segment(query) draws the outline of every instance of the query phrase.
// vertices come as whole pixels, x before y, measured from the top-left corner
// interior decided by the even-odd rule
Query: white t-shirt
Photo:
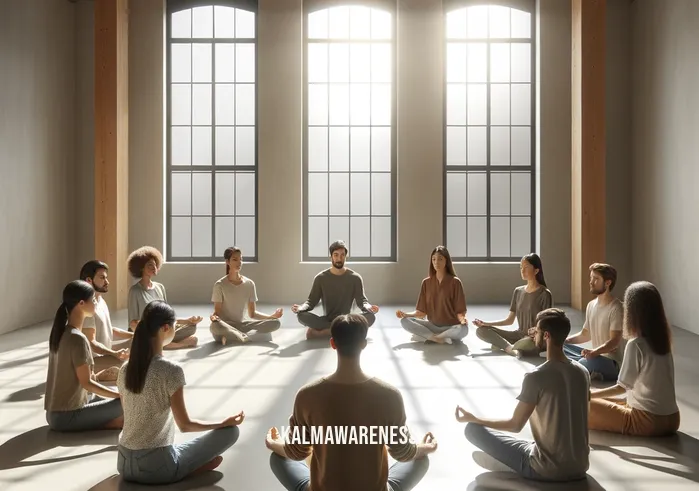
[[[605,305],[599,304],[597,297],[588,303],[586,310],[586,317],[584,325],[590,332],[593,349],[597,348],[607,342],[611,337],[611,331],[622,331],[623,327],[623,303],[615,297],[612,301]],[[625,345],[623,338],[617,348],[612,352],[601,355],[615,360],[620,366],[623,360]]]
[[[220,315],[221,320],[229,322],[242,322],[247,315],[248,302],[258,302],[255,284],[252,280],[242,275],[242,283],[238,285],[233,284],[226,275],[215,283],[213,290],[211,301],[215,303],[221,302],[222,304]]]
[[[86,317],[83,324],[83,329],[95,329],[95,340],[107,348],[111,350],[113,341],[113,329],[111,321],[110,314],[107,304],[103,297],[100,295],[96,304],[94,317]]]
[[[578,362],[567,360],[563,361],[547,361],[533,371],[525,375],[518,400],[536,406],[529,420],[535,442],[531,451],[530,462],[533,469],[541,476],[550,479],[563,480],[581,478],[585,475],[589,467],[588,417],[590,386],[590,376],[586,369]]]
[[[170,397],[180,388],[186,385],[184,371],[180,365],[157,354],[152,360],[147,373],[145,384],[140,394],[131,393],[126,387],[126,372],[129,361],[120,368],[117,380],[117,386],[121,397],[124,419],[123,429],[119,438],[119,445],[131,450],[136,450],[168,446],[173,444],[175,433],[175,424],[171,409]]]
[[[653,352],[646,339],[638,337],[628,341],[618,380],[618,384],[627,390],[627,403],[630,407],[661,416],[674,414],[679,411],[676,401],[674,373],[674,360],[671,352],[664,355],[659,355]]]

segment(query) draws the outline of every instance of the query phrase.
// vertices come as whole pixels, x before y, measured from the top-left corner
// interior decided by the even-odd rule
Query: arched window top
[[[396,0],[304,0],[304,9],[307,14],[331,8],[344,7],[363,7],[371,9],[376,9],[383,10],[390,13],[394,13],[396,9]]]
[[[486,4],[481,3],[459,8],[449,11],[446,15],[446,38],[452,40],[467,39],[532,39],[532,16],[530,12],[494,3]]]
[[[499,6],[511,8],[531,13],[534,13],[536,8],[536,0],[443,0],[444,11],[448,12],[466,7],[479,6]]]
[[[393,17],[391,12],[381,8],[369,7],[365,5],[340,5],[313,11],[308,14],[307,34],[309,39],[326,40],[362,41],[371,40],[378,41],[385,40],[391,40],[393,36]]]
[[[180,0],[168,3],[168,8],[171,19],[169,37],[173,39],[250,39],[255,38],[255,21],[256,2],[242,1],[209,0],[208,2],[201,0]],[[177,4],[178,9],[171,10],[171,3]]]

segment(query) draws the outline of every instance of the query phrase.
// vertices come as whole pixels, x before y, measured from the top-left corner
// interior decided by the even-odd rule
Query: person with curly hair
[[[155,300],[161,300],[167,303],[166,291],[164,285],[151,280],[157,274],[163,262],[163,257],[159,250],[150,246],[144,246],[132,252],[128,259],[128,268],[132,277],[139,280],[130,288],[128,298],[128,312],[131,330],[135,330],[141,318],[146,305]],[[198,341],[195,335],[198,323],[203,319],[199,316],[193,316],[189,318],[178,318],[175,327],[175,335],[172,342],[165,346],[166,349],[176,349],[196,346]]]

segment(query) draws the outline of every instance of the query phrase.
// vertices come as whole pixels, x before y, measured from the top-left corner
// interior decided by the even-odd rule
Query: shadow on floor
[[[231,343],[224,346],[221,344],[214,341],[211,341],[187,352],[186,359],[204,359],[217,355],[214,354],[223,354],[226,350],[251,346],[271,348],[270,352],[279,347],[277,344],[270,341],[253,341],[245,344],[239,343]]]
[[[176,491],[200,490],[215,491],[224,491],[224,488],[216,485],[223,477],[223,473],[216,471],[212,471],[195,477],[187,478],[177,483],[162,485],[145,485],[134,483],[124,481],[119,474],[113,475],[99,483],[89,489],[89,491],[141,491],[165,489]]]
[[[525,479],[521,477],[513,472],[488,472],[477,476],[475,480],[468,485],[465,491],[560,491],[564,489],[567,491],[604,491],[605,489],[592,477],[587,475],[585,480],[563,483],[534,481]]]
[[[52,431],[46,425],[21,434],[0,445],[0,470],[49,464],[73,460],[115,450],[118,439],[119,430],[106,430],[89,432],[61,433]],[[91,451],[63,457],[59,457],[36,460],[28,460],[33,456],[38,455],[49,450],[60,447],[81,447],[88,445],[104,445],[104,447]]]
[[[45,393],[46,384],[47,383],[43,382],[35,386],[19,390],[7,396],[4,402],[22,402],[38,400],[42,398]]]
[[[699,440],[693,437],[681,432],[669,437],[653,438],[643,438],[620,435],[604,432],[590,431],[592,450],[608,452],[631,463],[656,471],[675,476],[699,483]]]
[[[408,342],[394,346],[393,349],[397,351],[407,349],[411,349],[415,351],[422,352],[424,361],[430,365],[437,365],[443,362],[450,361],[460,361],[458,357],[469,357],[469,348],[464,343],[457,343],[450,345],[427,344],[422,342]]]
[[[322,339],[303,340],[289,346],[283,348],[277,351],[278,346],[275,345],[275,348],[267,352],[261,354],[265,355],[285,358],[296,357],[307,351],[322,349],[326,348],[330,349],[329,339],[322,338]]]
[[[41,360],[48,357],[48,351],[47,351],[31,357],[14,360],[8,361],[0,364],[0,370],[4,370],[16,367],[28,363]]]

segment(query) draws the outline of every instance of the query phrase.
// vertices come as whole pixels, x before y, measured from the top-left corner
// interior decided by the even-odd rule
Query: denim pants
[[[533,442],[521,440],[515,438],[507,434],[484,427],[484,426],[472,423],[467,423],[465,430],[465,435],[467,440],[480,449],[492,457],[509,467],[524,478],[536,480],[543,480],[532,468],[530,464],[530,457],[534,444]]]
[[[236,425],[210,431],[188,442],[150,449],[132,450],[119,446],[118,453],[117,469],[126,481],[148,484],[166,484],[180,481],[221,454],[235,443],[239,436],[239,429]]]
[[[76,410],[68,411],[46,411],[46,420],[51,430],[61,432],[68,432],[98,430],[104,429],[107,424],[123,415],[123,411],[120,399],[104,399],[96,397],[90,402],[81,408]]]
[[[282,457],[272,451],[270,458],[270,466],[274,474],[287,491],[307,491],[310,481],[310,470],[304,461],[296,461]],[[387,484],[387,491],[408,491],[414,488],[424,477],[429,467],[429,461],[426,457],[421,459],[405,462],[397,462],[389,468]]]
[[[605,381],[616,381],[618,378],[620,368],[616,361],[601,355],[588,360],[581,356],[583,348],[579,346],[565,343],[563,347],[564,353],[570,359],[578,362],[586,368],[590,374],[591,373],[595,372],[600,374]]]

